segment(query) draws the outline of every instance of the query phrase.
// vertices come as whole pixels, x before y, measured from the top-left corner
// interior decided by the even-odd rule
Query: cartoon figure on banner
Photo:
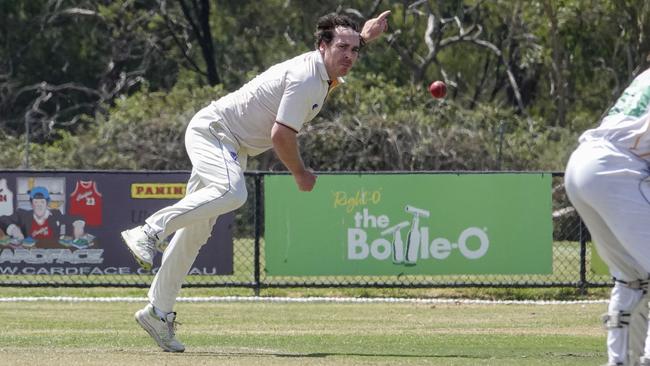
[[[94,236],[85,232],[85,221],[77,220],[64,216],[59,209],[50,208],[49,204],[51,200],[49,190],[43,186],[35,186],[28,191],[31,210],[19,208],[10,215],[0,216],[0,228],[5,235],[0,241],[4,246],[31,248],[39,241],[57,242],[62,245],[83,248],[93,245]],[[66,231],[73,227],[73,235],[69,236]]]

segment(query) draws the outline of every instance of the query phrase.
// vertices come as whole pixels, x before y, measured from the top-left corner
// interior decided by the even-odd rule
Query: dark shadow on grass
[[[387,357],[410,358],[458,358],[481,359],[486,357],[464,355],[438,355],[434,354],[428,355],[400,354],[383,354],[379,353],[375,354],[367,353],[346,353],[342,352],[338,353],[333,352],[331,353],[317,353],[295,354],[272,354],[277,357],[294,358],[324,358],[332,356],[346,356],[369,357]]]
[[[134,350],[119,350],[124,353],[133,353],[142,356],[143,354],[158,355],[164,354],[170,357],[182,357],[186,356],[197,357],[213,357],[267,358],[271,357],[284,358],[309,358],[346,357],[354,357],[381,358],[386,357],[420,359],[468,359],[479,360],[494,359],[494,356],[489,356],[458,354],[407,354],[385,353],[336,352],[295,353],[283,353],[271,350],[266,351],[262,350],[255,352],[254,350],[238,351],[187,351],[183,353],[170,353],[152,348],[150,351]],[[558,358],[585,358],[602,357],[604,354],[596,352],[578,353],[546,352],[546,356],[553,359]],[[511,357],[506,356],[504,357],[510,359]]]
[[[490,357],[485,357],[469,355],[454,355],[427,354],[421,355],[411,354],[377,353],[359,353],[349,352],[295,353],[261,352],[223,352],[213,351],[215,352],[205,351],[193,352],[189,351],[184,353],[194,356],[208,356],[213,357],[217,356],[238,357],[265,357],[294,358],[323,358],[340,356],[341,357],[348,357],[352,356],[357,357],[385,357],[408,358],[453,358],[476,359],[484,359]]]

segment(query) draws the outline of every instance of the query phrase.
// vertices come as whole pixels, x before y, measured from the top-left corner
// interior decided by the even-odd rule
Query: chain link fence
[[[553,227],[553,273],[548,275],[414,275],[392,276],[340,276],[298,277],[270,276],[265,274],[263,184],[265,176],[275,173],[263,172],[247,172],[246,177],[249,194],[248,202],[236,212],[233,230],[234,244],[233,271],[232,275],[191,275],[186,278],[186,287],[233,287],[250,288],[256,290],[275,287],[341,287],[406,288],[481,287],[572,287],[582,290],[592,287],[604,287],[612,284],[609,275],[596,273],[592,265],[592,247],[588,232],[566,197],[563,184],[563,173],[552,173]],[[108,286],[115,287],[148,287],[153,275],[13,275],[1,274],[0,286],[51,286],[84,287]],[[207,245],[201,250],[211,250]]]

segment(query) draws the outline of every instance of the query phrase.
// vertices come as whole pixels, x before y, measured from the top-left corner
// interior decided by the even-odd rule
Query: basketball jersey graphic
[[[29,236],[34,239],[51,239],[55,236],[49,224],[49,220],[46,220],[43,224],[39,224],[36,220],[32,220],[32,224],[30,229]]]
[[[88,226],[98,226],[102,224],[102,195],[97,190],[96,183],[93,181],[84,181],[78,180],[74,190],[70,196],[70,201],[69,214],[82,216]]]
[[[14,210],[13,199],[13,193],[8,188],[6,179],[0,179],[0,216],[5,216],[13,214]]]

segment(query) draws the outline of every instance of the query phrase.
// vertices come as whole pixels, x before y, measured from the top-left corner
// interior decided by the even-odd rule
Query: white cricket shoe
[[[137,227],[129,230],[122,231],[121,236],[123,240],[136,260],[143,269],[150,270],[153,266],[153,259],[156,252],[156,239],[148,236],[142,225]]]
[[[150,304],[135,313],[135,319],[142,328],[149,333],[149,334],[164,351],[169,352],[184,352],[185,348],[183,344],[178,341],[175,337],[176,320],[176,312],[170,312],[163,318],[157,315],[152,305]]]

